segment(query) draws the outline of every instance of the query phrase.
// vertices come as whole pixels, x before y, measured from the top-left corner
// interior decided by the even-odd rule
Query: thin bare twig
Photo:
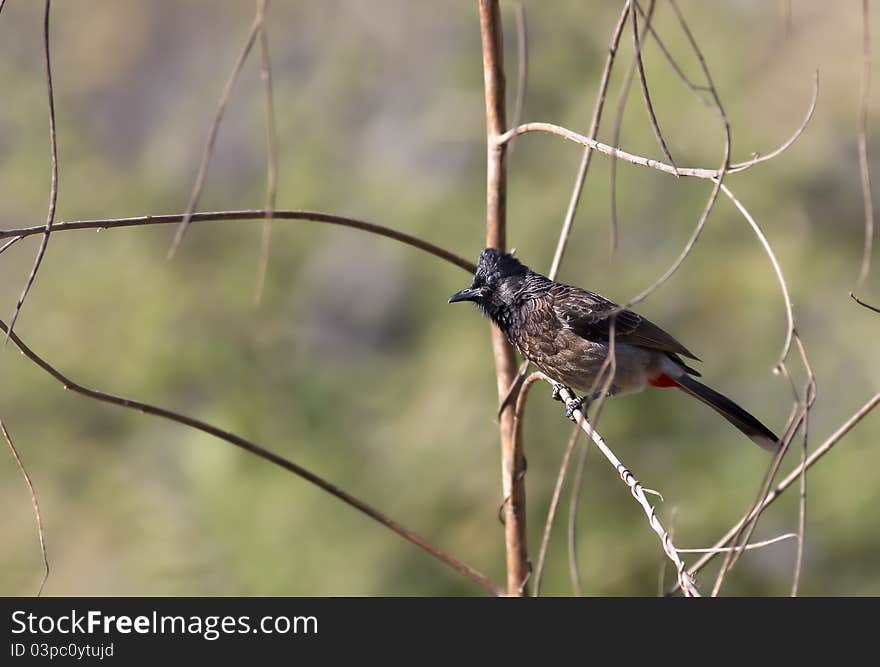
[[[693,83],[680,67],[655,30],[650,20],[645,22],[645,31],[650,34],[657,44],[667,61],[684,84],[697,98],[701,102],[706,106],[711,106],[710,101],[706,99],[702,92],[709,92],[708,86],[703,86]],[[636,7],[640,14],[645,17],[646,13],[637,2]],[[646,14],[650,15],[650,8]]]
[[[880,404],[880,393],[877,393],[863,405],[810,455],[805,463],[800,464],[769,493],[764,498],[760,506],[753,509],[748,513],[721,538],[716,542],[713,548],[723,547],[738,535],[743,526],[750,521],[758,512],[762,512],[787,490],[794,482],[799,480],[803,470],[808,470],[830,451],[846,435],[873,410]],[[690,569],[691,574],[696,574],[718,554],[713,552],[707,554],[696,562]],[[673,593],[678,587],[677,583],[668,593]]]
[[[863,301],[854,295],[854,293],[850,291],[850,296],[855,302],[864,307],[875,312],[880,313],[880,307],[871,305]]]
[[[487,203],[486,246],[503,249],[506,245],[506,146],[497,139],[506,130],[505,107],[505,82],[503,62],[502,29],[498,0],[479,0],[487,127]],[[529,572],[525,523],[525,507],[524,460],[521,450],[517,450],[514,434],[513,411],[509,405],[500,414],[499,425],[502,465],[502,482],[504,497],[513,499],[506,504],[505,525],[505,537],[507,560],[507,593],[512,596],[524,595]],[[516,373],[516,363],[513,349],[499,328],[493,325],[491,335],[496,368],[496,381],[499,400],[503,400],[512,384]]]
[[[862,49],[863,60],[860,87],[860,102],[858,136],[858,152],[865,220],[863,256],[855,290],[862,288],[869,274],[873,244],[874,226],[874,212],[868,156],[868,110],[871,70],[871,52],[869,4],[868,0],[862,0]]]
[[[588,439],[581,449],[575,471],[569,503],[569,510],[567,526],[567,544],[570,579],[576,596],[583,596],[577,550],[577,543],[576,536],[578,512],[582,490],[587,458],[592,440]],[[576,424],[575,431],[580,428]]]
[[[540,596],[542,579],[552,531],[552,526],[557,512],[569,466],[571,457],[580,433],[580,429],[576,427],[572,431],[565,448],[559,470],[542,536],[537,565],[535,569],[534,580],[534,596]]]
[[[566,214],[548,275],[552,280],[558,274],[570,234],[591,159],[592,149],[585,147]],[[626,0],[617,23],[613,31],[595,105],[590,127],[590,134],[595,135],[598,129],[603,109],[611,72],[621,36],[629,11],[630,0]],[[499,416],[515,396],[528,368],[528,361],[523,361],[499,406]],[[521,118],[516,115],[514,126],[518,125]]]
[[[591,146],[585,146],[565,217],[548,276],[553,280],[558,273],[569,237],[593,153]],[[624,4],[621,13],[613,30],[595,104],[589,131],[590,136],[596,136],[600,123],[610,77],[620,40],[629,12],[631,0],[627,0]]]
[[[273,214],[274,220],[302,220],[337,225],[361,230],[377,235],[386,237],[427,252],[459,267],[470,273],[474,272],[476,268],[474,263],[436,245],[414,236],[376,224],[355,219],[321,212],[289,210],[276,210]],[[53,232],[88,229],[111,229],[125,227],[138,227],[178,223],[185,219],[186,214],[169,214],[137,217],[60,222],[53,226]],[[194,213],[190,218],[191,222],[206,222],[264,220],[266,213],[264,209]],[[19,236],[24,237],[39,233],[44,229],[41,227],[28,227],[14,229],[0,230],[0,239]]]
[[[221,122],[236,82],[261,28],[262,19],[260,15],[260,7],[258,6],[257,14],[250,28],[244,44],[231,73],[225,84],[216,108],[204,147],[199,167],[184,217],[177,229],[173,240],[168,252],[169,259],[174,256],[189,226],[199,201],[204,185],[208,167],[210,161]]]
[[[514,13],[517,51],[517,82],[513,118],[513,126],[517,125],[522,121],[525,100],[527,92],[528,74],[528,36],[526,11],[523,0],[516,0],[514,6]],[[511,141],[508,147],[509,153],[513,152],[515,141]]]
[[[654,283],[627,302],[624,307],[630,307],[642,301],[667,281],[681,266],[696,244],[714,206],[725,175],[731,167],[730,163],[731,151],[731,129],[721,100],[702,52],[674,0],[670,0],[682,27],[699,61],[705,77],[722,125],[724,141],[722,164],[718,171],[718,176],[699,220],[689,240],[676,260]]]
[[[15,236],[1,246],[0,247],[0,255],[4,252],[10,247],[24,238],[23,236]]]
[[[675,162],[671,155],[658,123],[651,99],[648,85],[641,54],[641,48],[638,29],[638,22],[636,13],[635,2],[631,3],[631,11],[634,51],[644,102],[655,137],[662,151],[673,168],[674,175],[678,175]]]
[[[788,354],[792,341],[795,329],[793,310],[786,283],[779,263],[772,248],[763,231],[742,203],[737,199],[726,185],[720,184],[721,190],[731,201],[740,212],[752,228],[768,256],[778,280],[783,298],[787,323],[787,329],[780,356],[774,368],[778,371]]]
[[[164,408],[132,399],[89,388],[69,378],[32,350],[14,333],[10,333],[6,324],[0,320],[0,330],[9,333],[10,338],[22,354],[57,381],[66,389],[95,400],[168,420],[202,432],[229,443],[245,451],[288,471],[319,488],[381,524],[491,593],[498,595],[502,592],[492,581],[474,569],[389,517],[375,508],[312,472],[288,459],[240,436],[198,419]]]
[[[617,204],[617,160],[615,156],[610,156],[609,188],[610,202],[610,247],[612,256],[618,248],[618,232],[619,226]],[[612,130],[612,145],[619,145],[624,113],[627,105],[636,68],[636,63],[633,59],[622,84],[617,103],[614,124]],[[652,1],[651,8],[655,5]]]
[[[261,79],[263,83],[266,144],[267,179],[266,186],[266,214],[262,230],[260,257],[254,299],[255,305],[260,303],[267,275],[270,250],[271,224],[276,203],[278,163],[274,99],[268,33],[265,18],[268,0],[257,0],[257,19],[260,25],[259,32],[261,64]]]
[[[801,454],[801,468],[797,540],[797,549],[791,594],[792,598],[797,596],[798,592],[802,568],[806,537],[806,506],[807,500],[806,477],[807,472],[805,465],[808,455],[809,429],[809,417],[817,395],[816,380],[802,341],[799,335],[795,331],[794,338],[807,374],[807,379],[802,404],[804,412]]]
[[[44,56],[48,101],[51,180],[49,203],[46,223],[42,231],[43,235],[31,271],[11,317],[9,330],[4,341],[8,342],[9,334],[13,331],[25,300],[34,282],[47,248],[55,216],[58,191],[58,174],[57,145],[54,100],[54,92],[51,67],[50,46],[50,18],[51,0],[46,0],[44,11],[43,31],[44,43]],[[4,251],[11,243],[3,247]]]
[[[0,429],[10,449],[22,476],[28,488],[30,495],[38,530],[38,534],[41,552],[44,568],[44,573],[36,596],[40,597],[50,573],[50,569],[46,545],[44,528],[40,509],[35,488],[29,475],[6,427],[1,418],[0,421]]]
[[[671,175],[676,173],[673,166],[654,159],[629,153],[617,147],[611,146],[563,127],[549,123],[537,122],[530,122],[518,126],[507,131],[496,140],[500,143],[508,142],[513,136],[536,132],[543,132],[556,135],[578,144],[631,163],[652,168]],[[769,153],[756,156],[744,162],[731,164],[727,174],[738,173],[776,157],[789,148],[802,134],[810,120],[815,109],[818,92],[818,76],[816,76],[812,99],[804,120],[794,133],[781,145]],[[719,170],[677,167],[677,175],[710,180],[719,177]]]
[[[693,553],[714,554],[725,553],[733,551],[738,551],[751,550],[765,547],[789,539],[795,539],[798,537],[797,533],[787,533],[776,537],[756,543],[751,543],[741,547],[724,547],[702,548],[689,548],[685,549],[681,548],[676,549],[680,553]]]

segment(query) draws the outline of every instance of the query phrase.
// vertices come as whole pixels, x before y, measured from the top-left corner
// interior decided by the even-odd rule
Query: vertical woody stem
[[[505,106],[505,83],[502,52],[502,32],[498,0],[479,0],[479,8],[483,59],[487,123],[487,231],[486,246],[503,249],[505,245],[506,211],[506,146],[496,139],[506,131]],[[504,510],[507,563],[507,595],[518,596],[524,595],[529,569],[525,528],[525,508],[524,461],[521,449],[517,447],[514,435],[514,403],[510,401],[499,416],[503,492],[506,500]],[[499,400],[503,400],[516,374],[515,353],[501,331],[492,325],[492,342],[495,360]]]

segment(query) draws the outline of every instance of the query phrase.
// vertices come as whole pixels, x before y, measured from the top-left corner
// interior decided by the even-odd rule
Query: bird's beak
[[[453,294],[449,299],[447,303],[454,303],[464,301],[477,301],[480,296],[480,291],[477,289],[471,288],[467,288]]]

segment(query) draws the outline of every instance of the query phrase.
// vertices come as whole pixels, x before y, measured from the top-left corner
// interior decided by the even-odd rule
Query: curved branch
[[[629,153],[617,147],[607,145],[592,138],[577,133],[564,127],[545,122],[532,122],[519,125],[498,137],[498,142],[503,143],[515,136],[533,132],[543,132],[556,135],[578,144],[631,163],[652,168],[671,175],[701,178],[710,180],[719,177],[720,170],[678,167],[650,158]],[[813,96],[805,119],[790,138],[780,146],[766,155],[756,157],[744,162],[732,164],[726,172],[728,174],[739,173],[777,156],[789,148],[802,134],[812,117],[816,104],[818,92],[818,72],[815,81]]]
[[[277,210],[272,213],[273,219],[305,220],[342,226],[357,229],[392,239],[427,252],[459,267],[470,273],[474,272],[476,268],[473,263],[457,255],[438,246],[414,236],[380,225],[346,217],[319,212],[295,210]],[[186,213],[123,218],[73,221],[56,223],[53,227],[53,232],[83,229],[108,229],[179,223],[186,218]],[[194,213],[191,217],[191,222],[206,222],[248,220],[263,220],[266,216],[267,211],[260,209]],[[12,237],[24,237],[44,232],[42,226],[0,230],[0,239]]]
[[[7,333],[14,344],[25,356],[67,389],[98,401],[134,410],[181,424],[220,439],[290,472],[321,489],[391,530],[409,542],[415,545],[494,595],[502,594],[500,589],[489,579],[474,569],[366,503],[303,467],[242,437],[192,417],[150,404],[86,387],[70,379],[29,348],[14,332],[10,332],[6,324],[0,319],[0,330]]]

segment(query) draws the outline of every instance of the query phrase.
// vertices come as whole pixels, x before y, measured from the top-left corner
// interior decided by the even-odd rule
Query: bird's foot
[[[561,395],[561,391],[566,387],[558,383],[554,382],[552,383],[551,400],[563,402],[563,399]]]
[[[579,398],[576,397],[565,402],[566,408],[565,414],[567,419],[574,422],[578,422],[574,414],[577,411],[582,410],[589,401],[587,395]]]

